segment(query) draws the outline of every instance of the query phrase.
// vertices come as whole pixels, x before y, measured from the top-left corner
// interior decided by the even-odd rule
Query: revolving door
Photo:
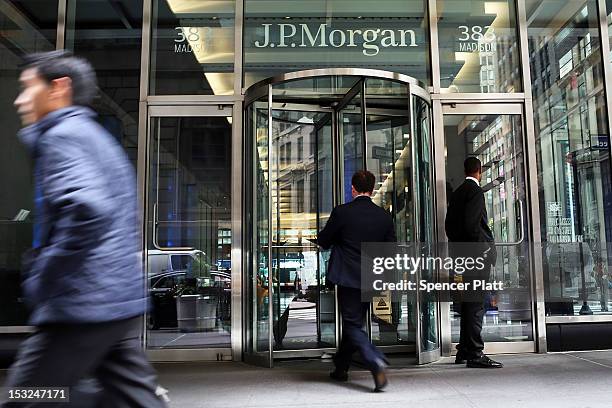
[[[414,79],[400,75],[381,71],[354,69],[328,69],[296,72],[261,82],[248,89],[245,97],[244,134],[244,237],[245,247],[244,292],[246,296],[244,339],[245,361],[271,367],[275,358],[324,356],[334,352],[342,335],[334,286],[327,281],[327,265],[330,253],[311,243],[328,219],[333,207],[351,200],[351,177],[356,170],[367,169],[376,176],[376,185],[371,200],[390,213],[394,221],[398,242],[433,242],[435,234],[433,173],[431,147],[431,119],[429,95]],[[420,363],[431,361],[439,357],[438,314],[435,299],[426,299],[413,292],[393,292],[374,298],[366,327],[372,340],[386,352],[416,352]]]

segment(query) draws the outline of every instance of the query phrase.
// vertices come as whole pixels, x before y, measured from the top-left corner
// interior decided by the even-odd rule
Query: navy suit
[[[369,340],[363,328],[367,311],[371,303],[361,301],[361,244],[365,242],[395,242],[395,233],[392,218],[387,212],[373,203],[368,196],[358,196],[351,202],[334,208],[327,223],[324,228],[318,235],[317,243],[325,249],[332,248],[328,272],[328,278],[330,282],[338,285],[338,300],[342,318],[342,341],[334,361],[338,371],[348,371],[352,355],[356,350],[360,353],[365,364],[374,373],[381,369],[384,356]]]

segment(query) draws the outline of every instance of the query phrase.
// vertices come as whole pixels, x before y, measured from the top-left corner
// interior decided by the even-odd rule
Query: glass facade
[[[32,242],[32,209],[33,205],[32,168],[29,154],[16,137],[21,125],[13,104],[19,90],[18,85],[20,58],[27,53],[49,51],[56,48],[58,1],[3,1],[0,13],[0,119],[3,131],[2,147],[0,151],[0,189],[2,193],[0,197],[0,326],[17,326],[25,324],[27,320],[27,311],[21,297],[20,281],[21,257],[24,251],[30,247]]]
[[[560,5],[540,8],[534,3],[527,13],[533,100],[538,109],[534,111],[539,199],[547,315],[585,315],[609,313],[608,280],[610,231],[612,220],[608,113],[606,105],[602,53],[599,36],[597,5],[595,1],[570,1]],[[550,20],[550,14],[560,15],[562,10],[564,18]]]
[[[350,173],[361,167],[372,169],[378,180],[375,202],[393,215],[399,239],[444,240],[441,230],[448,195],[463,179],[461,164],[466,155],[476,155],[486,164],[483,179],[489,222],[500,248],[495,274],[510,290],[488,297],[484,340],[498,344],[501,351],[537,351],[546,348],[547,327],[569,323],[612,323],[612,250],[612,179],[610,157],[612,81],[612,0],[572,0],[544,3],[534,0],[350,0],[221,0],[58,1],[0,0],[0,119],[4,136],[0,165],[0,327],[17,331],[27,325],[27,313],[19,290],[21,255],[31,244],[32,179],[30,157],[15,137],[20,125],[12,103],[17,93],[20,57],[26,53],[65,48],[91,61],[98,75],[99,96],[94,103],[101,122],[125,149],[137,172],[143,235],[143,260],[154,305],[144,330],[146,347],[167,356],[178,349],[211,350],[207,358],[299,351],[335,348],[339,334],[334,288],[325,283],[328,253],[311,248],[307,241],[322,227],[334,205],[350,200]],[[378,345],[448,353],[457,339],[457,308],[430,298],[388,297],[371,313],[370,336]]]

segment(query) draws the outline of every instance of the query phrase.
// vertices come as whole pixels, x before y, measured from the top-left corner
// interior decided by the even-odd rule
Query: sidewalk
[[[231,362],[189,363],[156,363],[161,385],[168,389],[172,408],[241,408],[245,407],[364,408],[475,408],[612,408],[612,351],[549,354],[545,355],[531,354],[494,356],[506,366],[500,370],[469,369],[462,365],[454,365],[450,358],[425,366],[417,366],[405,359],[391,359],[393,365],[388,372],[390,386],[382,393],[372,393],[372,379],[367,371],[359,369],[352,371],[348,383],[336,383],[327,378],[332,365],[329,360],[304,360],[277,363],[273,370]],[[5,380],[6,371],[0,369],[0,384]]]
[[[226,362],[218,363],[173,363],[157,364],[161,384],[168,389],[172,407],[240,408],[245,407],[342,407],[361,408],[372,407],[389,408],[393,407],[462,408],[467,407],[490,408],[544,407],[565,408],[612,408],[612,351],[538,355],[531,354],[495,356],[506,365],[501,370],[469,369],[462,365],[454,365],[452,359],[446,357],[439,362],[419,367],[405,360],[394,361],[388,373],[390,385],[383,393],[371,393],[372,381],[368,371],[358,369],[352,372],[348,383],[331,382],[327,377],[332,363],[321,361],[294,361],[278,363],[274,369],[257,368],[241,363]]]

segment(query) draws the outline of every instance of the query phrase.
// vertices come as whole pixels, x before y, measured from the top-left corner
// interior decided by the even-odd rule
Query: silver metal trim
[[[442,105],[440,100],[434,99],[432,104],[433,146],[434,161],[436,172],[435,182],[436,198],[436,210],[438,242],[446,241],[446,235],[444,227],[444,221],[447,207],[446,186],[445,155],[445,142],[443,118]],[[440,306],[440,340],[441,354],[448,357],[451,353],[451,339],[450,302],[439,302]],[[449,272],[443,269],[440,274],[440,279],[443,283],[449,280]],[[446,256],[446,254],[440,254],[440,256]]]
[[[209,361],[231,361],[232,348],[200,348],[198,349],[147,349],[146,354],[150,361],[157,362],[164,362]]]
[[[606,322],[612,322],[612,315],[581,315],[577,316],[545,316],[545,324],[562,324],[583,323]]]
[[[147,244],[148,240],[148,199],[146,195],[148,168],[148,151],[149,147],[148,143],[150,132],[150,123],[146,98],[148,91],[149,63],[149,54],[151,15],[151,0],[143,0],[143,21],[142,23],[140,69],[138,129],[137,166],[136,177],[137,175],[137,195],[140,212],[142,264],[143,266],[143,288],[145,295],[148,290],[148,283],[146,277],[146,272],[148,268]],[[148,313],[142,320],[142,344],[145,350],[147,346],[148,334],[147,326]]]
[[[418,364],[421,365],[427,364],[440,360],[441,356],[441,350],[439,347],[432,350],[426,351],[421,351],[419,354],[418,360]]]
[[[514,93],[450,93],[442,91],[442,93],[432,95],[432,99],[452,100],[471,101],[504,101],[509,100],[519,102],[523,101],[526,96],[526,94],[522,92]]]
[[[289,350],[279,350],[273,351],[273,358],[277,360],[279,359],[302,358],[311,358],[320,357],[326,354],[336,353],[336,348],[317,348],[315,349]]]
[[[428,14],[429,29],[430,45],[430,63],[432,86],[434,94],[440,94],[441,90],[440,60],[439,51],[439,42],[437,21],[438,21],[437,0],[427,0]]]
[[[248,99],[248,95],[257,89],[266,86],[294,80],[320,76],[356,76],[386,79],[404,83],[408,83],[415,87],[415,91],[421,90],[423,92],[418,94],[429,103],[431,99],[426,85],[412,77],[403,74],[380,70],[356,68],[326,68],[324,69],[319,69],[305,70],[287,73],[265,79],[250,86],[245,92],[245,98]]]
[[[530,229],[529,230],[531,242],[537,243],[541,242],[541,224],[539,206],[537,178],[537,159],[534,147],[536,146],[531,83],[531,74],[529,64],[529,55],[528,27],[525,0],[518,0],[517,5],[517,14],[519,29],[519,44],[523,83],[523,87],[525,98],[523,122],[525,127],[523,143],[523,147],[526,160],[525,165],[525,179],[528,184],[526,192],[529,208]],[[536,351],[544,354],[547,350],[545,319],[545,300],[542,252],[533,250],[531,256],[531,277],[532,297],[534,301],[532,309],[532,316],[533,334],[536,341]]]
[[[535,350],[535,341],[522,341],[520,342],[485,342],[484,348],[483,352],[490,355],[501,354],[530,353],[533,353]],[[456,347],[457,343],[452,343],[452,356],[455,356],[457,351],[455,347]]]
[[[242,90],[243,58],[243,42],[244,20],[244,1],[235,1],[234,33],[234,96],[241,96]]]
[[[148,145],[150,130],[150,121],[148,117],[146,102],[140,100],[139,105],[137,161],[137,190],[138,208],[140,209],[141,243],[140,241],[143,270],[143,290],[146,295],[149,287],[146,277],[146,272],[148,268],[147,244],[148,240],[148,198],[146,194],[149,153],[148,155],[149,145]],[[142,336],[143,348],[146,348],[148,332],[147,329],[148,312],[142,320]]]
[[[190,105],[172,106],[149,106],[149,118],[156,117],[232,117],[233,111],[232,104],[219,104],[215,105],[208,103],[207,105],[197,106]]]
[[[292,103],[284,103],[274,102],[272,108],[273,110],[292,111],[302,111],[306,110],[310,112],[332,113],[334,109],[319,106],[317,105],[306,104]]]
[[[67,0],[58,0],[58,18],[56,32],[56,49],[60,50],[65,48],[65,36],[66,24]]]
[[[443,115],[476,115],[489,114],[512,115],[523,115],[523,109],[522,104],[514,103],[485,103],[481,102],[471,103],[464,101],[460,103],[452,103],[442,102],[442,111]]]
[[[160,224],[158,216],[158,209],[157,200],[153,204],[153,224],[152,239],[152,243],[155,249],[168,252],[175,251],[190,251],[196,248],[190,247],[163,247],[159,245],[157,232]],[[159,146],[158,148],[158,163],[159,161]],[[159,182],[159,173],[157,176],[158,184]]]
[[[242,206],[244,198],[242,193],[243,179],[243,169],[239,164],[243,163],[243,121],[242,106],[239,102],[233,106],[232,135],[231,177],[232,181],[231,190],[231,264],[232,268],[231,274],[231,342],[233,361],[240,361],[242,357],[243,346],[242,331],[243,311],[242,302],[243,276],[247,276],[243,272],[243,215]]]
[[[140,90],[139,97],[141,102],[146,101],[149,89],[150,65],[150,53],[152,16],[152,0],[144,0],[143,9],[143,14],[142,33],[141,37],[142,42],[141,57]]]
[[[523,205],[524,205],[523,200],[518,199],[519,211],[519,215],[521,223],[519,233],[520,231],[519,239],[515,241],[505,242],[495,242],[495,246],[503,247],[504,246],[518,246],[524,242],[524,237],[525,223]]]
[[[273,137],[272,114],[273,92],[272,85],[268,83],[268,124],[268,187],[268,367],[273,367],[273,317],[273,296],[274,288],[273,281],[272,242],[273,218],[272,185],[272,165]],[[276,165],[277,171],[280,165],[277,161]]]
[[[363,90],[363,88],[361,82],[363,80],[359,80],[354,84],[352,88],[347,91],[344,96],[338,103],[338,104],[335,109],[337,111],[343,110],[353,99],[357,94]]]
[[[0,334],[19,334],[32,333],[36,330],[36,326],[0,326]]]
[[[150,95],[145,98],[150,105],[162,105],[166,106],[173,105],[196,105],[227,104],[232,104],[236,101],[244,100],[242,96],[224,95],[220,95],[216,96],[212,95],[179,95],[175,96],[167,95]]]

